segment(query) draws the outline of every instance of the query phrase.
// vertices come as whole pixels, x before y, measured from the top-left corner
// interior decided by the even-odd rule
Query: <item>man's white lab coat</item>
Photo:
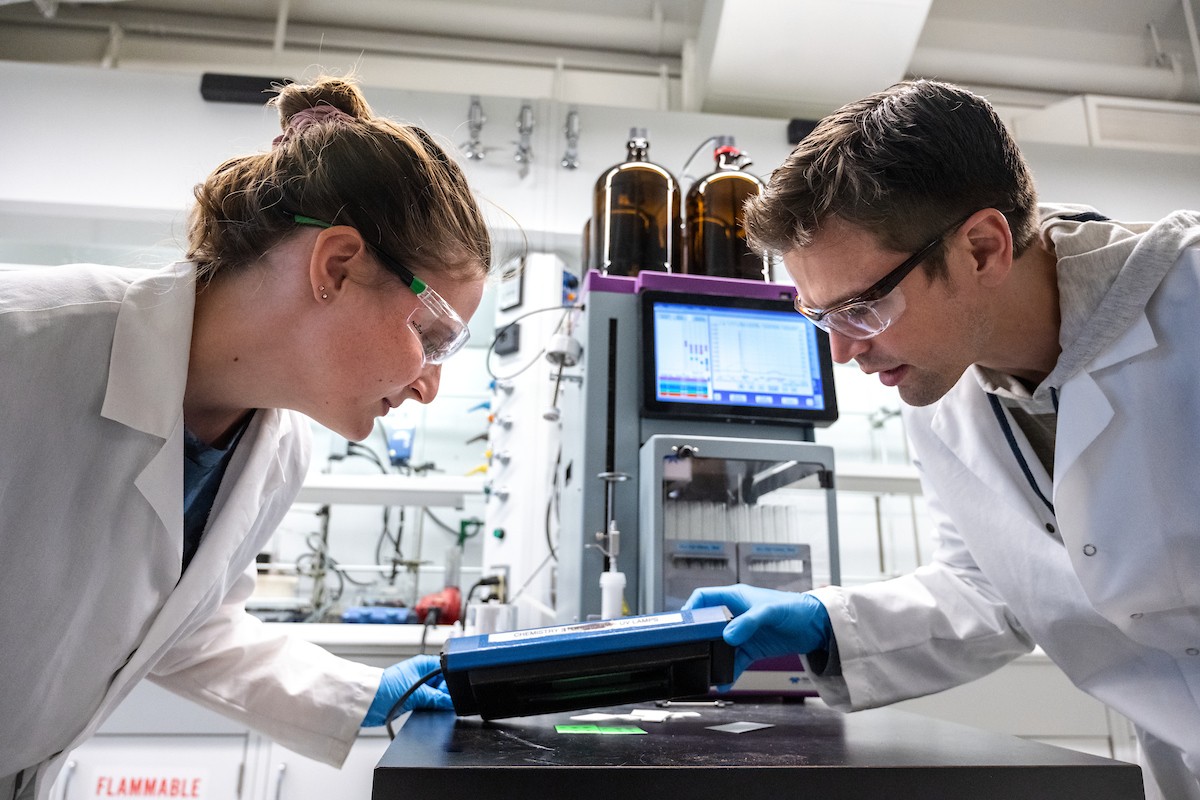
[[[1144,753],[1166,798],[1200,798],[1200,529],[1200,249],[1200,216],[1189,213],[1172,217],[1174,228],[1150,237],[1099,236],[1069,269],[1085,269],[1101,250],[1114,260],[1157,259],[1163,266],[1150,285],[1129,289],[1127,297],[1098,305],[1093,319],[1078,319],[1078,330],[1124,314],[1119,333],[1058,384],[1055,372],[1047,379],[1057,391],[1058,415],[1053,481],[1010,414],[1007,420],[1034,482],[1054,507],[1043,502],[1025,477],[973,367],[940,402],[904,412],[940,545],[932,563],[907,576],[869,586],[816,590],[832,616],[843,676],[815,679],[823,697],[841,709],[868,708],[938,691],[980,677],[1038,644],[1079,687],[1135,722]],[[1059,242],[1061,281],[1067,242]]]

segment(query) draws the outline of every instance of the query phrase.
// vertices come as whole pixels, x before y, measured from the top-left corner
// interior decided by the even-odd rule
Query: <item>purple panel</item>
[[[701,294],[744,297],[762,299],[784,299],[791,300],[795,294],[795,288],[789,284],[773,283],[740,279],[659,272],[643,271],[636,276],[636,291],[655,290]]]
[[[589,270],[584,277],[583,286],[580,296],[585,296],[591,291],[627,294],[635,293],[636,277],[602,275],[598,270]]]

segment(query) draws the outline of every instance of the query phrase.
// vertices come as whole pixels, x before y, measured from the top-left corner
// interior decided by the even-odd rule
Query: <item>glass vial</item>
[[[744,205],[747,199],[761,193],[765,185],[759,178],[744,169],[750,162],[734,144],[733,136],[717,137],[713,155],[715,163],[714,171],[698,179],[688,191],[685,206],[685,223],[687,252],[685,272],[693,274],[764,281],[771,281],[770,258],[757,255],[747,246],[744,222]]]
[[[629,136],[627,159],[604,172],[595,183],[590,256],[596,268],[606,275],[632,276],[644,270],[679,272],[682,260],[681,195],[678,182],[668,170],[648,160],[648,143],[645,129],[633,128]]]

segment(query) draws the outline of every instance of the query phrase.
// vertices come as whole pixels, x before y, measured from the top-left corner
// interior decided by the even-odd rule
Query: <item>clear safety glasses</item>
[[[853,297],[826,309],[815,309],[804,306],[798,295],[794,302],[795,309],[821,329],[857,340],[871,339],[886,330],[902,313],[906,307],[904,297],[898,286],[905,277],[926,259],[941,242],[968,219],[969,215],[956,222],[865,291]]]
[[[422,344],[425,362],[429,364],[441,364],[465,345],[470,335],[467,325],[452,307],[437,293],[408,269],[382,251],[379,247],[367,242],[377,257],[413,291],[421,302],[407,320]],[[327,228],[332,227],[331,223],[294,213],[293,218],[297,224]]]

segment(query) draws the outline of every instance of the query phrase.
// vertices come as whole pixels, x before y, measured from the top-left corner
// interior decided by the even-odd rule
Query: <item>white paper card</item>
[[[715,726],[709,726],[709,729],[723,732],[738,733],[743,733],[771,727],[774,725],[769,724],[746,722],[742,721]]]

